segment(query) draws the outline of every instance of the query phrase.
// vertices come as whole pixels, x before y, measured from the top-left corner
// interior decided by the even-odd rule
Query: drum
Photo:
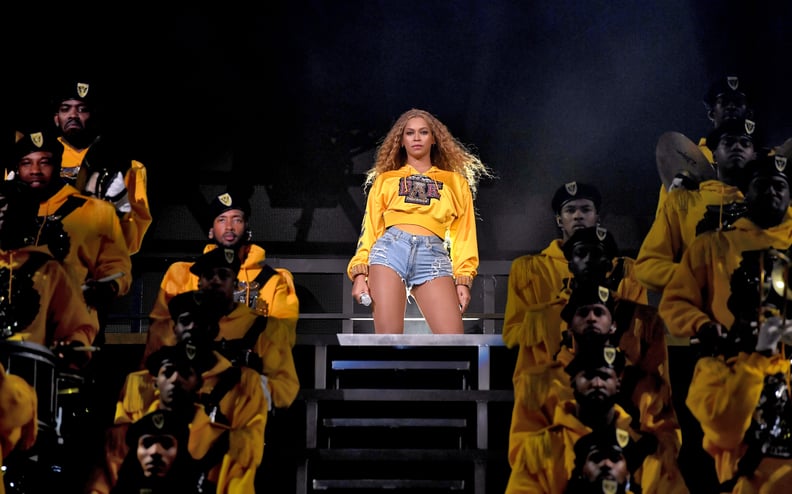
[[[57,386],[56,381],[56,356],[47,348],[40,344],[22,341],[15,341],[1,340],[0,345],[0,359],[9,374],[16,375],[26,380],[36,391],[38,403],[38,421],[39,431],[53,430],[55,421],[55,413]]]

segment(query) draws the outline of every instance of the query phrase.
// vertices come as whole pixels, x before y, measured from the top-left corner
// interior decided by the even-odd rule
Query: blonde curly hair
[[[435,141],[435,145],[431,149],[431,161],[433,165],[440,169],[459,173],[466,178],[473,196],[475,198],[481,177],[493,178],[494,174],[469,148],[452,135],[446,126],[435,116],[424,110],[413,108],[400,115],[378,146],[374,166],[367,171],[364,186],[364,191],[368,190],[377,176],[385,172],[401,168],[407,161],[407,153],[401,144],[406,123],[413,118],[419,117],[425,120]]]

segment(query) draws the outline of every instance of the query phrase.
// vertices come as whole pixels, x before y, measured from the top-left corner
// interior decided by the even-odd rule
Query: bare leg
[[[433,333],[438,334],[462,334],[464,331],[462,317],[459,307],[459,302],[452,276],[443,276],[413,287],[411,292],[419,306],[424,317]]]
[[[368,279],[369,290],[373,301],[372,310],[375,333],[380,334],[403,334],[407,295],[404,283],[396,272],[387,266],[379,265],[370,265]]]

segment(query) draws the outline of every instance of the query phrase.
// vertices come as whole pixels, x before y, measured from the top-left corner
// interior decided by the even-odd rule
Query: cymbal
[[[664,133],[659,137],[656,148],[656,160],[658,172],[664,187],[668,190],[677,175],[684,175],[698,183],[705,180],[713,179],[717,177],[715,169],[696,144],[683,134],[678,132],[670,131]]]
[[[780,145],[773,148],[775,154],[789,158],[792,157],[792,137],[786,140],[785,142]]]

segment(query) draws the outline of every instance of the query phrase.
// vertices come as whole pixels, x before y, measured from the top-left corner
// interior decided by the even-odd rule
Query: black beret
[[[48,126],[42,126],[37,128],[24,129],[19,129],[16,134],[16,141],[13,147],[11,158],[14,169],[21,158],[31,153],[40,151],[53,153],[54,165],[59,168],[61,162],[64,148],[61,142],[57,139],[58,135],[55,129]]]
[[[90,106],[95,106],[98,100],[97,87],[90,79],[84,78],[78,79],[69,79],[61,81],[55,88],[51,97],[52,104],[56,108],[64,101],[72,99],[81,101]]]
[[[178,448],[186,448],[189,440],[189,424],[186,418],[169,410],[160,409],[149,413],[132,423],[127,431],[125,438],[127,446],[131,449],[137,449],[138,439],[144,435],[171,435],[175,437],[178,442]]]
[[[601,346],[582,346],[577,349],[573,358],[565,368],[566,373],[572,376],[576,376],[581,371],[598,369],[603,367],[613,369],[619,377],[625,369],[626,361],[623,351],[619,347],[608,344]]]
[[[600,211],[601,201],[601,195],[597,188],[591,185],[586,184],[573,181],[565,184],[557,189],[552,199],[551,206],[554,212],[558,214],[563,206],[563,205],[572,200],[581,199],[588,199],[592,201],[597,211]]]
[[[612,317],[615,305],[615,300],[607,287],[589,284],[581,284],[573,290],[567,302],[561,312],[561,318],[569,324],[578,308],[585,306],[598,304],[603,305],[608,309]]]
[[[179,342],[175,345],[165,345],[150,354],[145,361],[145,367],[152,376],[157,376],[164,362],[170,362],[178,369],[193,369],[198,375],[208,369],[211,364],[211,360],[212,348],[199,344],[193,339],[187,339]]]
[[[759,150],[762,145],[761,134],[755,121],[748,119],[742,120],[728,120],[712,130],[706,137],[706,144],[709,149],[714,151],[718,146],[721,138],[725,135],[745,137],[750,139],[755,150]]]
[[[598,226],[593,226],[575,230],[570,238],[563,243],[562,250],[566,259],[571,260],[574,247],[579,244],[600,245],[603,249],[606,256],[611,259],[615,258],[618,254],[618,247],[612,234],[605,228]]]
[[[723,96],[742,97],[746,99],[746,102],[750,101],[749,97],[752,92],[750,85],[747,80],[737,75],[731,75],[721,76],[712,82],[704,97],[704,101],[709,107],[714,106],[718,97]]]
[[[588,456],[593,450],[606,451],[611,451],[623,456],[625,455],[625,451],[631,440],[630,436],[628,431],[613,426],[597,427],[587,434],[579,438],[574,444],[575,464],[576,468],[581,469],[585,463]]]
[[[245,217],[246,221],[249,219],[251,211],[251,207],[249,203],[245,198],[228,192],[225,192],[214,197],[209,206],[209,228],[214,224],[214,220],[221,214],[230,210],[238,210],[242,211]]]
[[[193,313],[200,311],[201,307],[200,292],[197,290],[192,290],[175,295],[168,303],[168,309],[172,320],[174,320],[181,314],[188,312]]]
[[[199,277],[204,273],[216,268],[227,268],[232,270],[235,276],[238,274],[241,264],[237,251],[234,249],[218,247],[202,255],[196,260],[190,268],[190,272]]]
[[[758,177],[780,177],[786,180],[788,184],[790,183],[789,174],[789,166],[787,157],[776,155],[762,155],[758,158],[746,163],[744,170],[745,178],[740,185],[741,190],[746,191],[752,180]]]

